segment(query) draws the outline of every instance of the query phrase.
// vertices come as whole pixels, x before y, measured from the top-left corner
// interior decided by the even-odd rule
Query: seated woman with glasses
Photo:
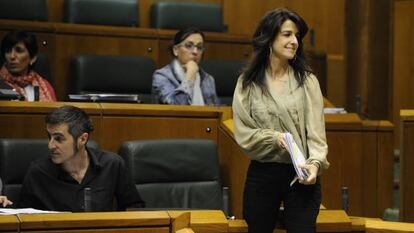
[[[191,27],[178,31],[175,36],[171,48],[171,52],[175,59],[168,65],[154,72],[153,76],[152,93],[159,103],[165,104],[188,105],[219,105],[216,91],[214,78],[199,67],[199,63],[203,55],[204,49],[204,34],[199,29]]]
[[[1,43],[1,55],[4,60],[4,64],[0,70],[0,83],[5,84],[17,92],[23,97],[25,101],[43,101],[47,102],[56,101],[55,91],[49,82],[32,69],[36,61],[38,49],[36,37],[28,32],[20,30],[21,31],[12,31],[5,35]]]

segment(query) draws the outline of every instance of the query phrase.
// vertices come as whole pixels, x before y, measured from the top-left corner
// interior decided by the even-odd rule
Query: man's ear
[[[81,134],[81,136],[79,138],[79,143],[83,145],[87,145],[86,144],[89,138],[89,134],[85,132],[86,133]]]

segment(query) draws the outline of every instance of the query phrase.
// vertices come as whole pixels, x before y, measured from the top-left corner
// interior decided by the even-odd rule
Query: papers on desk
[[[323,110],[325,114],[344,114],[348,112],[343,108],[324,108]]]
[[[303,169],[298,166],[306,164],[306,160],[303,154],[290,133],[285,133],[285,142],[287,143],[288,147],[287,149],[290,155],[292,162],[293,165],[295,169],[297,176],[291,183],[291,187],[293,184],[297,179],[298,178],[302,179],[306,179],[309,175],[306,169]]]
[[[68,98],[72,101],[76,101],[97,102],[120,102],[135,103],[139,103],[141,102],[138,95],[136,94],[70,94]]]
[[[63,212],[53,211],[47,211],[30,208],[20,208],[15,209],[11,208],[0,208],[0,215],[8,215],[25,214],[37,214],[54,213],[61,213]]]

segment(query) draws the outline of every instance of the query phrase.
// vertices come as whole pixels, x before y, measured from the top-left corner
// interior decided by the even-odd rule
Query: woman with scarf
[[[152,93],[159,103],[165,104],[188,105],[218,105],[218,99],[216,91],[214,78],[199,67],[200,62],[204,51],[204,34],[199,29],[191,27],[178,31],[175,36],[171,50],[172,54],[175,58],[170,64],[154,72],[152,87]]]
[[[56,101],[55,91],[49,82],[41,77],[41,76],[32,69],[35,62],[36,62],[38,49],[37,42],[35,36],[25,31],[10,31],[3,39],[1,45],[1,55],[4,61],[4,63],[0,71],[0,80],[9,86],[23,97],[25,101],[43,101],[47,102]]]

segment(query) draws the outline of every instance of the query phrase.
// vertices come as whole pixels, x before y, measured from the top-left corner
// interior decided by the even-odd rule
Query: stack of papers
[[[60,213],[62,212],[54,211],[47,211],[30,208],[22,208],[18,209],[8,208],[0,208],[0,215],[8,215],[25,214],[37,214],[54,213]]]
[[[135,103],[139,103],[141,102],[138,95],[136,94],[70,94],[68,98],[72,101],[78,101],[99,102],[124,102]]]
[[[285,142],[287,143],[288,147],[287,149],[289,153],[298,178],[301,179],[306,179],[309,175],[306,169],[300,168],[301,165],[305,165],[306,164],[306,160],[303,154],[290,133],[285,133]],[[296,179],[292,181],[291,186],[296,180]]]
[[[348,112],[343,108],[324,108],[323,110],[325,114],[345,114]]]

